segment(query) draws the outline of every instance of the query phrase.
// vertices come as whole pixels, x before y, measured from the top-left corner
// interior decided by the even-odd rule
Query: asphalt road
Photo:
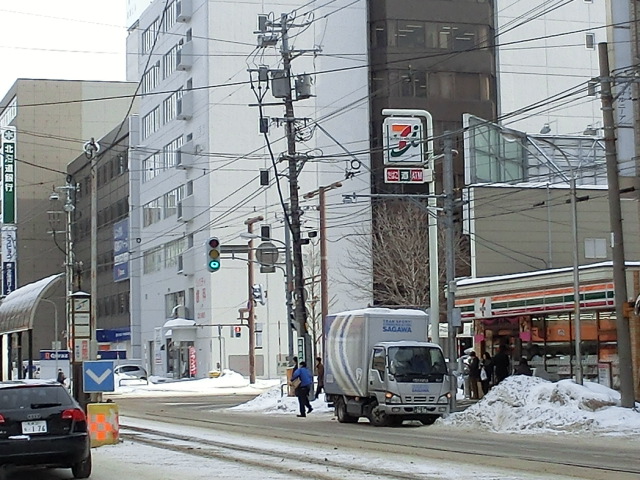
[[[305,420],[291,415],[266,415],[258,413],[229,412],[228,407],[246,402],[251,396],[233,395],[229,396],[206,396],[143,398],[131,397],[114,399],[119,406],[121,416],[143,418],[171,423],[199,426],[235,433],[302,443],[327,445],[334,449],[353,448],[410,455],[531,472],[574,476],[578,478],[600,480],[605,479],[628,480],[640,478],[640,439],[617,439],[613,437],[591,437],[563,435],[522,435],[452,430],[442,425],[424,426],[408,425],[398,428],[377,428],[362,420],[357,424],[341,424],[328,414],[309,415]]]

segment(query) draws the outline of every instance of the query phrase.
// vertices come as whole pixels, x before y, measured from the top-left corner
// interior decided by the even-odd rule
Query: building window
[[[152,50],[158,30],[160,20],[157,17],[152,23],[142,34],[142,53],[145,54],[149,53]]]
[[[607,259],[607,246],[606,239],[598,238],[585,238],[584,241],[585,254],[585,258],[596,259]]]
[[[165,268],[170,268],[177,267],[178,257],[180,255],[185,251],[185,245],[186,243],[184,238],[172,241],[165,244]]]
[[[164,214],[165,218],[169,217],[176,214],[177,210],[177,188],[163,195],[165,208]]]
[[[374,48],[387,47],[387,33],[386,22],[382,21],[378,21],[371,25],[372,31],[371,36],[373,45],[371,46]]]
[[[179,1],[175,0],[169,5],[166,9],[163,25],[163,31],[167,31],[171,29],[176,23],[177,13],[177,8]]]
[[[595,49],[595,34],[591,33],[586,33],[585,36],[585,47],[588,49]]]
[[[145,94],[151,91],[158,85],[160,73],[160,61],[157,61],[154,65],[149,68],[142,76],[141,89],[141,93]]]
[[[145,139],[152,134],[158,130],[160,118],[159,117],[159,107],[153,108],[153,110],[143,117],[142,126],[142,135],[143,139]]]
[[[397,44],[398,47],[411,49],[418,48],[425,48],[425,27],[424,22],[414,21],[398,21],[397,28],[397,33],[398,37]]]
[[[177,63],[177,53],[181,46],[179,45],[175,45],[164,55],[163,60],[163,78],[165,79],[169,77],[176,69]]]
[[[462,100],[480,100],[480,83],[478,74],[466,73],[455,73],[455,99]]]
[[[183,136],[179,136],[171,142],[164,146],[163,150],[164,162],[164,167],[167,169],[175,167],[177,159],[178,151],[183,145]]]
[[[168,123],[176,117],[177,113],[177,105],[178,101],[182,98],[183,94],[183,90],[179,89],[168,97],[163,101],[163,114],[164,124]]]
[[[142,166],[143,170],[142,175],[142,179],[143,183],[148,181],[158,175],[162,170],[161,157],[159,153],[155,153],[146,159],[142,161]]]
[[[401,96],[406,97],[421,97],[423,98],[427,96],[427,76],[426,72],[415,71],[411,69],[401,74],[402,81],[401,86]]]
[[[120,175],[124,174],[127,170],[127,156],[126,152],[118,155],[117,159],[118,165],[118,175]]]
[[[158,222],[162,219],[163,207],[161,204],[161,198],[157,198],[143,206],[143,227],[146,227]]]
[[[143,273],[147,274],[155,272],[160,271],[162,267],[162,247],[158,247],[144,252],[143,257]]]

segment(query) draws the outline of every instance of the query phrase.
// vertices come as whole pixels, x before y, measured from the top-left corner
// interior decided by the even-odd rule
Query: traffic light
[[[220,240],[216,237],[211,237],[206,243],[206,256],[207,268],[209,272],[215,272],[219,270],[221,265],[220,258]]]
[[[253,285],[252,286],[252,296],[254,301],[258,302],[263,305],[267,304],[266,303],[266,292],[265,292],[262,284],[255,284]]]
[[[234,337],[237,338],[241,337],[242,327],[240,326],[234,326]]]

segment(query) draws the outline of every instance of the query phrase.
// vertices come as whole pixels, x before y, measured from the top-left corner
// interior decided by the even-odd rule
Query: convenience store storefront
[[[575,375],[575,346],[573,268],[549,270],[484,278],[464,279],[457,280],[456,304],[461,310],[463,323],[472,323],[474,349],[479,353],[487,351],[493,356],[502,344],[507,345],[515,365],[522,356],[526,356],[539,375],[554,380],[569,378]],[[584,378],[618,388],[619,383],[616,321],[612,263],[606,262],[580,267],[580,323],[582,363]],[[638,392],[640,356],[640,330],[637,317],[632,314],[630,320],[634,381]],[[634,302],[640,289],[640,262],[627,262],[627,301]]]

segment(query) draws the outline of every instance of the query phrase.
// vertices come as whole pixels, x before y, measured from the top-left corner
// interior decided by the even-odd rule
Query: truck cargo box
[[[428,316],[424,311],[409,309],[368,308],[338,313],[327,316],[325,324],[325,390],[327,394],[333,394],[353,396],[363,396],[367,394],[368,369],[369,356],[374,345],[381,342],[392,342],[405,340],[427,342]]]

